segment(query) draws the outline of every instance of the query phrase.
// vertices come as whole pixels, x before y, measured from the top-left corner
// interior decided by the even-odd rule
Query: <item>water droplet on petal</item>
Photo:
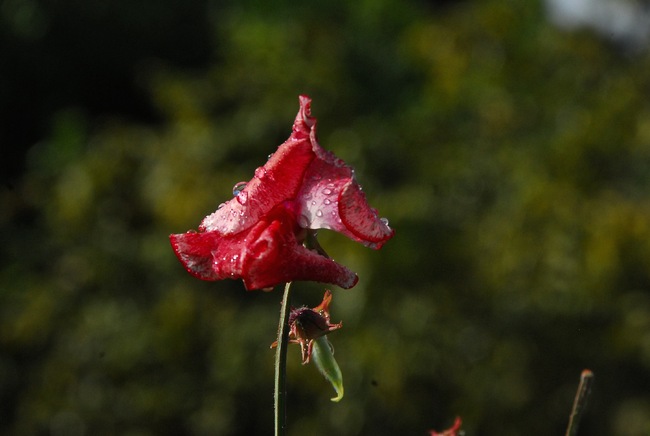
[[[320,210],[319,209],[316,213],[317,218],[318,217],[322,217],[323,216],[323,212]]]
[[[233,196],[237,196],[239,194],[243,191],[247,184],[247,182],[240,182],[236,184],[235,184],[233,188]]]
[[[220,209],[226,205],[225,201],[224,203],[219,204],[217,208],[218,209]]]
[[[322,193],[325,195],[330,195],[332,194],[332,190],[328,188],[327,188],[322,191]]]
[[[316,201],[314,200],[312,200],[311,204],[314,205],[316,205]]]
[[[326,199],[322,202],[326,205],[330,205],[331,204],[331,200],[327,199]]]
[[[385,225],[388,226],[389,224],[389,220],[386,218],[382,217],[381,219],[380,217],[380,221]]]
[[[255,177],[259,178],[263,178],[266,177],[267,173],[267,170],[263,167],[258,167],[255,171]]]
[[[240,191],[236,196],[238,202],[242,205],[244,205],[247,201],[248,194],[244,191]]]

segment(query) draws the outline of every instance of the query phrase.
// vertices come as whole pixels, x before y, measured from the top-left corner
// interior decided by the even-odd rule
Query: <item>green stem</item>
[[[274,436],[286,435],[286,366],[288,342],[289,330],[288,322],[290,310],[289,299],[290,301],[290,288],[291,284],[290,282],[285,285],[284,293],[282,301],[278,331],[275,366],[274,401],[275,429]]]

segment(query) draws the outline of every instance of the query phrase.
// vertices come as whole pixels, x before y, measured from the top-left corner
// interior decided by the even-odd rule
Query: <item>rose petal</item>
[[[295,214],[284,203],[277,207],[265,218],[246,231],[233,235],[224,236],[215,231],[198,233],[190,232],[170,236],[170,240],[175,253],[188,272],[198,278],[205,280],[237,279],[242,278],[245,286],[248,290],[269,288],[284,282],[302,280],[329,283],[345,288],[353,287],[358,279],[355,273],[330,259],[308,250],[299,242],[295,233],[302,232],[295,219]]]
[[[292,130],[293,132],[292,136],[296,139],[306,139],[312,132],[316,123],[316,119],[311,116],[311,98],[305,95],[299,95],[299,110],[294,122]]]
[[[387,220],[382,219],[378,216],[377,211],[369,206],[366,200],[365,195],[361,190],[360,186],[352,180],[342,191],[339,203],[339,211],[341,219],[346,228],[355,235],[357,239],[363,242],[368,246],[375,249],[379,249],[388,240],[394,235],[394,230],[389,227]]]
[[[212,252],[218,244],[220,237],[214,233],[199,233],[192,231],[182,234],[176,234],[170,235],[170,241],[174,252],[182,264],[189,273],[198,278],[204,280],[219,280],[226,277],[221,277],[217,275],[213,268],[213,261]]]
[[[348,167],[337,167],[324,160],[317,158],[310,165],[305,175],[305,180],[296,200],[300,225],[304,228],[317,229],[330,229],[341,232],[347,232],[341,221],[338,209],[338,200],[344,186],[348,183],[352,176],[352,170]],[[345,236],[351,237],[350,233]]]
[[[295,198],[304,180],[304,175],[309,165],[315,156],[309,136],[316,121],[310,115],[311,98],[304,96],[300,96],[300,108],[294,122],[292,134],[269,158],[265,165],[256,169],[254,176],[240,193],[225,203],[216,211],[204,219],[199,228],[200,231],[217,231],[225,235],[239,232],[250,227],[277,205],[285,201]]]
[[[356,274],[345,267],[328,258],[307,249],[298,242],[295,235],[295,231],[299,230],[294,220],[285,219],[289,212],[286,208],[276,210],[275,218],[259,237],[246,248],[242,273],[246,289],[257,289],[269,287],[285,282],[301,280],[331,283],[346,289],[354,286],[358,280]]]
[[[203,220],[199,228],[200,231],[216,231],[224,235],[237,233],[248,228],[256,223],[274,207],[284,201],[295,197],[303,180],[306,169],[314,157],[311,147],[307,141],[294,140],[290,138],[270,157],[266,164],[255,171],[255,175],[241,192]]]
[[[353,169],[332,153],[324,150],[318,143],[315,136],[316,123],[314,122],[310,136],[312,147],[316,156],[307,169],[301,189],[296,200],[300,225],[305,228],[316,229],[330,229],[341,233],[354,240],[376,249],[380,248],[394,233],[385,220],[382,220],[368,204],[359,184],[355,181]]]

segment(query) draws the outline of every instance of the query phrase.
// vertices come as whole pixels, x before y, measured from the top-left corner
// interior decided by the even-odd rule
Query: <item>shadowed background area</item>
[[[6,0],[0,3],[0,239],[0,433],[10,435],[241,435],[272,433],[273,350],[281,292],[246,292],[240,282],[200,282],[185,272],[172,253],[167,235],[191,229],[231,195],[234,183],[247,179],[289,135],[301,92],[311,96],[322,145],[353,165],[370,203],[388,218],[397,235],[377,252],[324,230],[318,236],[329,255],[359,273],[360,282],[352,291],[333,288],[332,321],[344,326],[330,336],[345,380],[345,399],[331,404],[332,390],[313,366],[301,366],[299,347],[289,348],[289,435],[419,435],[449,427],[458,414],[468,435],[563,434],[581,371],[589,367],[597,376],[581,430],[582,435],[647,435],[650,431],[650,62],[644,3],[620,0],[546,3],[509,1],[356,1],[304,2],[143,0],[136,2]],[[298,282],[293,304],[318,305],[324,286]],[[575,13],[578,4],[600,3],[600,19]]]

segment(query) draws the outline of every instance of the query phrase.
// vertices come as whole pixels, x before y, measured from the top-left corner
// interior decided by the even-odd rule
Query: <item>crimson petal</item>
[[[170,241],[174,252],[187,271],[194,276],[203,280],[219,280],[226,277],[220,277],[213,268],[213,261],[212,252],[219,243],[220,239],[219,235],[212,233],[198,233],[193,230],[183,234],[176,234],[170,235]]]
[[[316,135],[316,120],[311,118],[311,130],[309,135],[312,149],[316,157],[310,164],[305,173],[303,183],[296,199],[300,225],[305,228],[316,229],[330,229],[343,234],[350,238],[372,248],[378,249],[394,235],[394,230],[388,226],[388,221],[379,217],[376,211],[369,206],[360,186],[356,181],[354,175],[354,170],[343,161],[332,153],[323,149],[318,143]],[[301,99],[301,105],[309,104],[310,100]]]
[[[256,169],[255,175],[237,195],[204,219],[199,228],[200,231],[217,231],[225,235],[237,233],[252,226],[273,209],[277,205],[285,201],[293,199],[297,194],[303,182],[305,173],[314,156],[310,143],[303,130],[299,129],[294,125],[294,133],[286,142],[279,146],[278,150],[271,156],[265,165]]]
[[[329,283],[345,288],[353,287],[358,279],[355,273],[332,260],[307,249],[300,244],[295,234],[301,231],[296,223],[294,213],[281,204],[265,218],[246,231],[233,235],[224,236],[215,231],[198,233],[190,232],[170,236],[170,240],[175,253],[188,272],[198,278],[204,280],[243,279],[245,287],[249,290],[272,287],[280,283],[299,280],[305,280]]]
[[[394,230],[389,227],[387,220],[378,216],[377,211],[369,206],[366,200],[365,196],[360,187],[356,182],[352,181],[345,186],[341,194],[339,204],[339,211],[341,219],[347,229],[355,235],[357,239],[363,241],[368,246],[375,249],[379,249],[385,242],[393,236]]]
[[[353,287],[359,279],[356,274],[338,263],[306,248],[298,242],[294,233],[300,229],[295,226],[295,220],[286,219],[289,214],[288,210],[284,208],[277,208],[273,220],[257,239],[247,246],[242,271],[244,282],[247,289],[258,289],[270,287],[279,283],[300,280],[314,281],[334,284],[346,289]]]

